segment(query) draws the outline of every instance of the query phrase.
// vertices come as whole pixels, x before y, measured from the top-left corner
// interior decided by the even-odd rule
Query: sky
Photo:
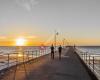
[[[23,38],[27,39],[28,43],[27,45],[34,45],[47,44],[51,44],[54,39],[54,35],[55,29],[58,33],[59,31],[59,34],[57,38],[58,42],[61,43],[64,37],[69,43],[74,43],[77,45],[100,45],[100,22],[100,0],[0,0],[0,46],[15,45],[15,40],[20,37],[25,37]]]

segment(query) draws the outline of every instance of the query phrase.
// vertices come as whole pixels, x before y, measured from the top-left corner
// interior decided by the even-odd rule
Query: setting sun
[[[26,42],[26,39],[22,38],[18,38],[17,40],[16,38],[16,45],[19,46],[24,46]]]

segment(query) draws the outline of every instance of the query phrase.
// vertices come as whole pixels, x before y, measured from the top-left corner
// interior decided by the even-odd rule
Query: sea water
[[[84,52],[88,52],[90,54],[100,54],[100,46],[80,46],[82,47],[77,47]]]

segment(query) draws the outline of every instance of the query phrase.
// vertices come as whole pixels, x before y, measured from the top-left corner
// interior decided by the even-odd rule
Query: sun
[[[20,38],[16,39],[16,45],[19,46],[24,46],[26,43],[26,39],[24,38]]]

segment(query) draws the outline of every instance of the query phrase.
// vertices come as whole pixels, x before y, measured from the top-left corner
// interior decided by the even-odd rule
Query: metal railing
[[[96,54],[92,53],[84,52],[78,49],[76,49],[76,51],[79,55],[81,58],[91,70],[98,78],[100,80],[100,54]]]
[[[47,54],[50,52],[48,47],[44,49],[32,50],[22,51],[18,51],[7,53],[0,52],[0,70],[7,69],[8,69],[13,66],[17,66],[16,65],[24,63],[39,57]],[[1,72],[2,74],[2,71]]]

